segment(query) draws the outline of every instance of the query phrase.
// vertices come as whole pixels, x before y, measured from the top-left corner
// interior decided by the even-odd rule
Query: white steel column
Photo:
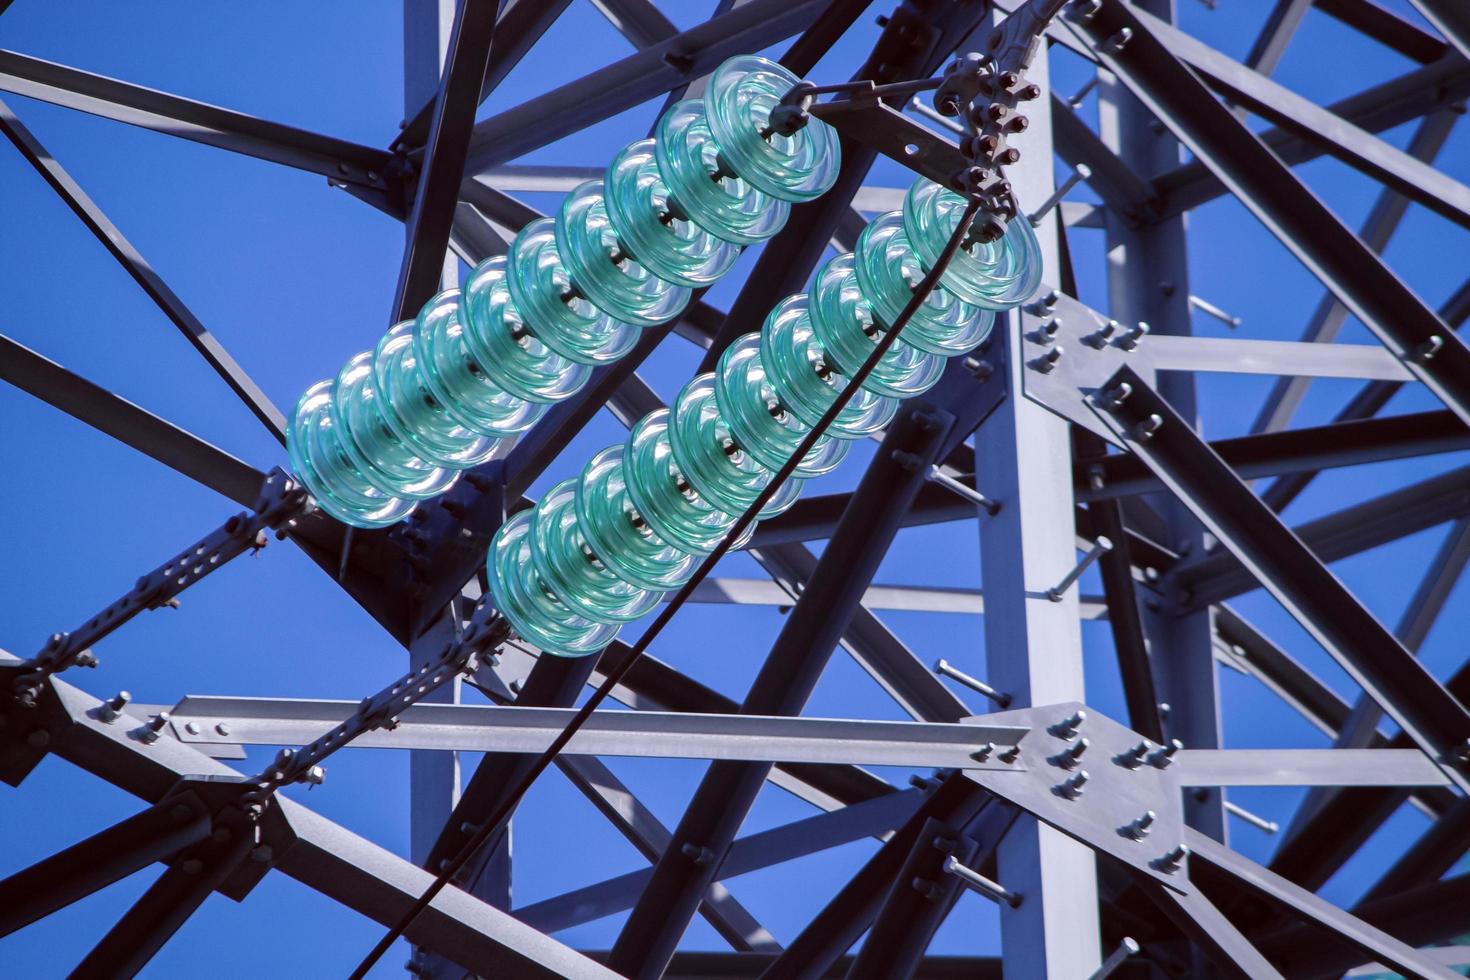
[[[999,317],[993,344],[1007,346],[1008,396],[975,435],[977,483],[985,494],[1002,503],[997,515],[980,514],[982,571],[986,608],[984,619],[989,683],[1012,694],[1014,707],[1084,699],[1078,590],[1075,586],[1057,603],[1045,595],[1077,562],[1069,423],[1021,394],[1027,342],[1020,336],[1020,317]],[[1000,881],[1025,897],[1019,908],[1001,907],[1004,968],[1007,979],[1087,977],[1100,963],[1100,944],[1094,852],[1026,815],[1008,833],[998,852]],[[1027,77],[1043,88],[1041,99],[1025,104],[1031,127],[1010,141],[1023,155],[1009,173],[1023,211],[1044,201],[1053,190],[1047,54],[1042,50]],[[1058,282],[1057,209],[1037,228],[1042,244],[1046,282]]]

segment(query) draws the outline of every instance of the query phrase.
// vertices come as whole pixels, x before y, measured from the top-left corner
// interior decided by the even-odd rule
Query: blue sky
[[[385,330],[401,253],[403,227],[317,177],[9,95],[1,95],[282,409]],[[162,0],[139,4],[16,2],[0,19],[0,46],[370,145],[386,145],[402,115],[401,11],[397,3],[200,5]],[[0,555],[0,647],[27,656],[47,634],[83,620],[167,556],[239,509],[227,500],[15,390],[0,385]],[[9,145],[0,146],[0,331],[265,470],[286,455]],[[188,693],[357,699],[404,669],[403,650],[292,545],[276,543],[184,594],[180,610],[148,613],[98,647],[102,667],[67,678],[100,697],[126,687],[141,702],[169,703]],[[245,977],[259,968],[219,954],[249,935],[296,976],[344,974],[377,938],[380,927],[276,874],[240,905],[214,895],[148,968]],[[1239,336],[1294,340],[1323,292],[1236,202],[1220,199],[1191,215],[1191,290],[1243,318]],[[516,827],[516,904],[529,903],[645,864],[557,773],[533,788]],[[52,758],[18,790],[0,786],[0,876],[137,811],[138,801]],[[652,651],[702,681],[740,698],[783,621],[771,607],[688,607]],[[347,827],[401,853],[407,849],[406,755],[378,750],[340,753],[323,788],[297,795]],[[1275,76],[1300,93],[1325,103],[1413,67],[1314,10]],[[153,879],[149,869],[0,943],[5,972],[34,977],[63,976]],[[490,114],[632,52],[586,0],[578,0],[481,110]],[[731,889],[780,940],[787,941],[872,850],[861,842],[734,880]],[[1464,277],[1465,231],[1414,205],[1386,256],[1430,303],[1440,303]],[[973,524],[903,532],[878,577],[879,582],[973,587],[980,578]],[[1338,564],[1335,569],[1382,620],[1394,623],[1445,530],[1443,526]],[[1242,747],[1323,745],[1322,737],[1248,677],[1222,672],[1227,744]],[[1297,522],[1465,463],[1462,455],[1356,468],[1318,480],[1288,513]],[[889,613],[882,616],[926,662],[941,656],[983,677],[985,649],[978,617]],[[603,166],[622,145],[647,133],[658,99],[527,156],[526,162]],[[612,768],[672,827],[704,767],[688,761],[608,760]],[[810,715],[899,718],[898,708],[839,652],[809,705]],[[1222,0],[1219,11],[1181,0],[1183,25],[1216,47],[1242,59],[1271,4],[1266,0]],[[1199,383],[1207,437],[1244,434],[1271,379],[1210,374]],[[1424,825],[1422,816],[1404,811],[1326,889],[1333,900],[1351,901]],[[1255,592],[1236,606],[1351,700],[1352,686],[1277,605]],[[1372,207],[1378,187],[1341,164],[1325,159],[1300,168],[1311,187],[1353,225]],[[968,895],[936,939],[935,953],[985,953],[998,948],[994,908]],[[1106,624],[1083,625],[1091,703],[1124,717]],[[1422,650],[1425,661],[1441,677],[1457,666],[1470,616],[1459,589]],[[1105,310],[1101,232],[1080,229],[1070,239],[1083,300]],[[670,397],[694,371],[699,352],[675,338],[643,370],[660,394]],[[868,15],[810,76],[820,83],[848,78],[878,33]],[[601,415],[547,472],[561,480],[623,430]],[[1297,424],[1326,422],[1357,384],[1315,382]],[[761,796],[746,832],[808,815],[806,806],[774,789]],[[1236,790],[1231,797],[1271,819],[1286,819],[1298,790]],[[1450,175],[1470,180],[1470,135],[1461,124],[1438,160]],[[579,926],[561,938],[583,948],[606,948],[622,918]],[[1075,57],[1058,54],[1053,75],[1063,94],[1080,88],[1087,74]],[[1235,821],[1233,844],[1258,859],[1270,854],[1271,839]],[[810,493],[854,484],[869,450],[860,446],[839,471]],[[673,0],[664,9],[682,27],[706,17],[714,3]],[[750,254],[709,298],[727,308],[755,257]],[[713,931],[697,919],[685,939],[694,948],[723,948]],[[1408,390],[1390,405],[1394,413],[1434,407],[1424,394]],[[872,182],[901,187],[905,172],[883,161]],[[736,555],[719,574],[759,575],[752,562]],[[1219,322],[1199,316],[1201,334],[1227,334]],[[394,976],[407,952],[388,957],[379,973]],[[1342,340],[1371,341],[1354,321]],[[556,201],[532,195],[528,203],[548,211]],[[1412,126],[1385,135],[1402,147]],[[252,769],[271,753],[251,752]]]

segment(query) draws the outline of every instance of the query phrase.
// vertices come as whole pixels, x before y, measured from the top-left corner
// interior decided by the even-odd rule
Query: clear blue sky
[[[7,95],[3,97],[282,409],[382,333],[400,262],[403,227],[315,176]],[[402,116],[401,10],[393,0],[340,4],[49,3],[19,0],[0,19],[0,46],[360,142],[385,146]],[[49,632],[69,628],[127,589],[137,576],[238,509],[235,505],[10,387],[0,385],[0,647],[28,656]],[[0,146],[0,331],[265,470],[285,454],[9,145]],[[170,703],[188,693],[356,699],[403,670],[404,652],[292,545],[275,543],[183,595],[181,610],[149,613],[98,647],[103,666],[67,678],[103,698],[124,687],[141,702]],[[215,895],[150,965],[149,975],[258,976],[256,951],[293,976],[343,975],[380,934],[380,927],[276,874],[239,905]],[[1192,290],[1244,318],[1240,336],[1294,340],[1322,293],[1305,271],[1234,202],[1221,199],[1190,216]],[[642,858],[554,772],[532,790],[516,826],[517,905],[643,866]],[[19,791],[0,786],[0,876],[136,812],[138,801],[52,758]],[[739,698],[783,621],[772,608],[695,607],[684,611],[655,646],[656,655]],[[330,762],[327,785],[299,797],[349,828],[401,853],[407,849],[406,755],[389,751],[345,751]],[[1327,102],[1412,67],[1314,10],[1276,75],[1285,85]],[[0,943],[1,973],[31,977],[63,976],[155,876],[150,869]],[[781,941],[788,941],[872,850],[861,842],[731,882],[734,893]],[[493,113],[632,51],[585,0],[578,0],[483,110]],[[1466,233],[1415,205],[1387,253],[1391,263],[1432,304],[1443,300],[1465,274]],[[973,524],[905,531],[878,576],[881,582],[973,587],[980,573]],[[1336,569],[1385,622],[1395,621],[1443,527],[1339,564]],[[1227,744],[1243,747],[1323,745],[1322,737],[1251,680],[1223,672]],[[1352,469],[1318,481],[1289,511],[1300,521],[1465,462],[1460,456]],[[883,616],[926,662],[941,656],[983,675],[982,624],[974,617],[892,613]],[[659,100],[531,154],[529,162],[603,166],[623,144],[647,133]],[[899,710],[840,652],[809,705],[811,715],[900,718]],[[1180,0],[1184,25],[1233,57],[1243,57],[1271,4],[1266,0],[1221,0],[1218,12]],[[670,827],[704,768],[697,763],[608,760]],[[1210,375],[1199,386],[1210,438],[1244,433],[1269,380]],[[1401,812],[1327,888],[1328,897],[1349,902],[1424,826],[1422,816]],[[1237,606],[1350,699],[1351,685],[1273,602],[1255,592]],[[935,941],[935,953],[987,953],[998,949],[994,908],[967,895]],[[1378,188],[1335,161],[1317,161],[1300,172],[1351,223],[1362,221]],[[1123,718],[1106,624],[1083,626],[1092,703]],[[1457,665],[1470,616],[1459,589],[1422,653],[1441,677]],[[1071,239],[1084,300],[1105,309],[1100,232],[1080,230]],[[819,83],[848,78],[877,34],[869,15],[812,74]],[[666,398],[691,375],[697,351],[672,339],[644,371]],[[548,472],[548,479],[571,475],[591,452],[623,437],[615,421],[602,415]],[[772,789],[756,805],[747,832],[807,815],[804,805]],[[1356,384],[1315,383],[1298,423],[1327,421]],[[1231,797],[1271,819],[1287,818],[1298,791],[1238,790]],[[1439,159],[1449,174],[1470,180],[1470,134],[1462,123]],[[561,937],[584,949],[609,946],[622,917],[587,924]],[[1258,859],[1270,854],[1271,839],[1236,821],[1234,845]],[[681,27],[698,22],[715,4],[677,0],[663,6]],[[1064,94],[1082,86],[1082,64],[1061,53],[1053,74]],[[852,485],[867,455],[863,448],[814,493]],[[723,308],[735,293],[753,254],[709,298]],[[723,948],[699,919],[685,938],[692,947]],[[897,187],[908,180],[895,165],[879,165],[873,182]],[[1434,407],[1412,391],[1393,402],[1393,412]],[[760,574],[745,557],[733,558],[722,575]],[[407,952],[387,957],[380,975],[395,976]],[[1200,316],[1201,333],[1223,335],[1221,324]],[[1343,340],[1370,340],[1355,322]],[[1386,135],[1402,147],[1410,126]],[[271,753],[251,752],[252,771]]]

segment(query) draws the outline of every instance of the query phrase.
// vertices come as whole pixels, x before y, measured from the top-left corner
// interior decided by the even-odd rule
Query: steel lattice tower
[[[1470,960],[1470,659],[1417,658],[1470,555],[1470,376],[1470,350],[1455,332],[1470,314],[1470,281],[1433,286],[1383,257],[1410,208],[1470,229],[1470,172],[1462,155],[1437,163],[1470,94],[1470,17],[1458,0],[1414,0],[1399,11],[1368,0],[1276,0],[1242,61],[1180,28],[1171,1],[747,0],[682,31],[650,0],[592,0],[634,52],[579,77],[574,61],[525,103],[487,113],[482,106],[570,6],[567,0],[405,0],[405,120],[385,148],[361,145],[0,48],[0,91],[316,175],[406,229],[389,324],[404,319],[542,215],[531,203],[601,174],[594,161],[516,162],[631,109],[695,97],[726,58],[765,51],[816,84],[921,80],[1038,15],[1045,41],[1021,80],[1040,87],[1011,139],[1022,159],[1005,172],[1043,250],[1044,285],[865,446],[845,484],[817,484],[694,592],[694,603],[781,608],[747,688],[719,690],[623,641],[587,658],[557,658],[497,632],[484,598],[486,546],[502,523],[581,462],[602,408],[626,426],[665,403],[647,376],[662,356],[706,370],[783,297],[803,290],[830,247],[849,252],[870,216],[902,207],[903,191],[872,176],[913,171],[943,183],[966,166],[965,134],[911,93],[824,95],[813,112],[841,136],[842,166],[832,190],[794,208],[722,309],[700,291],[679,319],[654,329],[495,457],[392,528],[356,530],[309,506],[279,457],[245,461],[0,334],[0,378],[245,508],[198,541],[170,540],[117,601],[34,652],[0,653],[0,776],[17,788],[51,754],[137,797],[135,814],[79,843],[12,861],[0,888],[0,936],[7,936],[146,867],[156,880],[82,962],[78,976],[137,973],[215,890],[240,900],[269,875],[286,875],[390,929],[461,852],[474,855],[406,931],[417,976],[756,977],[1336,976],[1371,963],[1407,976],[1458,975]],[[273,537],[303,553],[408,654],[408,674],[379,693],[350,671],[330,701],[192,696],[171,707],[96,698],[70,669],[108,656],[107,637]],[[597,710],[554,764],[649,867],[527,904],[512,900],[513,838],[493,820],[592,686],[625,669],[611,696],[628,710]],[[287,418],[22,120],[30,103],[0,104],[0,131],[264,426],[284,444]],[[1321,285],[1307,325],[1240,323],[1230,301],[1191,289],[1189,255],[1199,236],[1229,226],[1204,208],[1228,196]],[[319,814],[288,783],[323,781],[316,761],[343,747],[409,749],[410,847],[399,856]],[[819,912],[776,937],[723,881],[858,841],[869,850],[851,879],[810,880]],[[1272,79],[1290,43],[1327,43],[1347,30],[1411,65],[1324,106]],[[876,579],[900,532],[941,523],[978,546],[979,570],[943,568],[946,588]],[[598,756],[708,760],[681,816],[666,826]],[[852,658],[909,721],[817,717],[810,705],[834,658]],[[1241,675],[1253,698],[1274,699],[1320,734],[1317,748],[1289,748],[1231,727],[1225,690]],[[1401,614],[1344,563],[1415,534],[1427,542]],[[998,906],[1000,949],[925,955],[967,887]],[[1378,188],[1354,229],[1312,190],[1323,160]],[[1226,797],[1232,787],[1307,788],[1280,828]],[[970,616],[933,669],[902,625],[942,613]],[[1271,379],[1218,420],[1204,378],[1223,372]],[[767,830],[741,832],[760,794],[790,794],[807,815]],[[611,950],[580,951],[552,934],[627,912]],[[1346,908],[1328,882],[1367,853],[1387,868]],[[1422,457],[1430,477],[1392,468],[1393,486],[1365,499],[1354,468]],[[1231,848],[1232,817],[1281,839],[1262,864]],[[881,31],[861,62],[834,66],[833,47],[877,14]],[[1112,648],[1085,665],[1117,692],[1084,683],[1083,623]],[[684,940],[699,915],[731,951],[697,952]],[[283,749],[259,776],[242,762],[244,745]],[[1382,827],[1415,812],[1417,837],[1383,843]],[[383,322],[340,338],[343,356],[380,334]],[[1267,627],[1242,612],[1250,594],[1275,610]],[[16,471],[3,492],[21,500],[36,492]],[[1307,386],[1324,378],[1353,380],[1330,398]],[[1432,225],[1450,249],[1461,230]],[[1360,324],[1371,342],[1338,342]]]

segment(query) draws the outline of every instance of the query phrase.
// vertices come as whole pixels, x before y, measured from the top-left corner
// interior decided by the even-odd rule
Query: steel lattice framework
[[[1328,107],[1310,102],[1270,78],[1313,0],[1278,0],[1243,64],[1179,30],[1169,0],[1076,0],[1051,19],[1029,80],[1041,86],[1009,176],[1043,243],[1046,285],[926,395],[903,406],[854,492],[810,497],[760,527],[746,548],[771,578],[707,580],[695,601],[791,607],[759,674],[743,696],[714,691],[650,655],[633,662],[612,694],[632,711],[595,712],[555,762],[652,867],[512,910],[508,843],[500,829],[407,929],[418,976],[867,976],[1335,975],[1374,961],[1409,976],[1451,975],[1470,960],[1470,875],[1447,875],[1470,846],[1470,660],[1438,678],[1414,657],[1470,556],[1470,474],[1459,468],[1291,527],[1279,515],[1323,471],[1470,449],[1470,352],[1455,331],[1470,314],[1470,281],[1433,310],[1379,257],[1411,202],[1470,228],[1470,187],[1433,164],[1470,92],[1470,18],[1457,0],[1411,0],[1432,31],[1368,0],[1316,0],[1315,8],[1419,66]],[[637,371],[659,344],[698,344],[707,370],[724,347],[805,283],[830,243],[848,251],[867,213],[897,208],[899,192],[864,183],[880,154],[940,178],[964,164],[950,123],[922,107],[917,123],[899,97],[819,113],[842,134],[843,168],[831,192],[795,208],[726,312],[700,299],[550,412],[502,457],[474,469],[441,500],[386,531],[353,531],[313,508],[284,471],[258,469],[2,336],[0,377],[248,509],[144,576],[117,602],[27,659],[0,653],[0,775],[15,786],[52,753],[140,797],[137,815],[0,882],[0,935],[6,935],[154,862],[166,870],[82,963],[78,976],[137,972],[213,890],[240,899],[266,875],[281,872],[391,928],[484,824],[569,720],[580,692],[628,665],[627,644],[574,660],[504,640],[480,599],[486,542],[588,421],[605,406],[626,423],[663,404]],[[438,290],[449,253],[472,265],[506,250],[507,235],[540,215],[514,195],[567,190],[596,170],[513,165],[514,159],[649,100],[684,98],[726,57],[791,41],[782,63],[807,73],[861,15],[885,14],[880,42],[851,77],[885,84],[930,76],[1015,14],[1009,0],[760,0],[720,4],[711,19],[681,32],[649,0],[592,0],[637,53],[478,122],[476,110],[567,7],[567,0],[462,0],[451,24],[413,0],[406,6],[443,57],[409,56],[409,90],[433,91],[386,149],[358,145],[0,49],[0,90],[314,173],[407,226],[392,321]],[[93,698],[59,676],[135,615],[159,606],[274,533],[302,549],[409,652],[410,674],[362,702],[190,697],[166,711]],[[1193,207],[1233,194],[1327,290],[1299,342],[1193,336],[1192,307],[1228,315],[1190,293],[1185,218]],[[413,854],[397,857],[274,791],[290,781],[321,781],[317,762],[344,745],[413,750]],[[277,439],[287,420],[3,101],[0,129]],[[859,873],[783,948],[720,881],[865,837],[881,841]],[[976,520],[985,590],[874,586],[878,564],[905,526]],[[1327,564],[1444,523],[1450,528],[1396,629],[1385,628]],[[1330,749],[1238,749],[1221,744],[1219,662],[1253,676],[1333,741]],[[983,612],[988,676],[924,665],[874,609]],[[1312,787],[1268,867],[1229,849],[1226,823],[1228,786]],[[1401,806],[1419,807],[1433,822],[1352,910],[1316,894]],[[597,756],[712,759],[678,826],[666,829]],[[804,707],[839,645],[890,694],[912,722],[803,718]],[[1351,705],[1231,607],[1232,599],[1257,587],[1272,595],[1362,690]],[[1277,376],[1249,436],[1206,442],[1193,380],[1203,370]],[[1000,904],[1003,948],[999,957],[926,958],[928,943],[967,885]],[[1313,196],[1294,168],[1327,155],[1383,184],[1382,196],[1356,232]],[[1107,617],[1127,708],[1121,719],[1087,708],[1079,620]],[[1050,88],[1048,59],[1062,49],[1096,67],[1097,128]],[[1107,249],[1107,310],[1080,302],[1067,239],[1099,231]],[[1309,381],[1322,376],[1365,382],[1329,424],[1290,428]],[[741,824],[768,783],[815,806],[818,815],[741,837]],[[549,934],[626,909],[632,912],[611,952],[579,953]],[[256,781],[226,764],[243,744],[288,747]],[[732,953],[678,949],[695,914],[712,922]],[[1430,412],[1379,416],[1403,386],[1419,386],[1444,405]],[[486,752],[453,805],[451,752]],[[1382,344],[1331,343],[1351,314]],[[897,788],[862,765],[933,771]],[[1095,560],[1104,595],[1081,596],[1077,574]],[[1406,150],[1378,135],[1410,121],[1418,126]],[[1102,203],[1059,200],[1081,178]],[[976,716],[949,681],[998,709]],[[1058,193],[1053,155],[1075,171]],[[485,697],[460,704],[451,677]]]

